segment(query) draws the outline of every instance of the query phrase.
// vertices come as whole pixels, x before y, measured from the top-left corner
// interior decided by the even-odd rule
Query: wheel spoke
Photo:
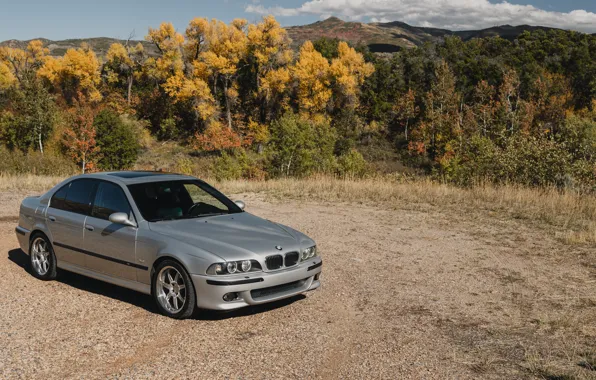
[[[184,302],[184,298],[182,297],[180,293],[179,293],[176,295],[177,299],[180,299],[180,301]]]
[[[180,277],[180,273],[178,272],[176,272],[174,279],[174,280],[177,284]]]
[[[171,291],[172,289],[172,285],[170,284],[165,283],[164,281],[160,279],[159,282],[160,286],[162,286],[162,287]]]
[[[168,272],[167,275],[168,279],[170,284],[172,284],[174,281],[172,277],[170,272]]]
[[[185,284],[180,284],[179,287],[180,290],[185,289]]]
[[[178,310],[179,306],[178,308],[178,299],[177,297],[173,297],[173,304],[175,309]]]

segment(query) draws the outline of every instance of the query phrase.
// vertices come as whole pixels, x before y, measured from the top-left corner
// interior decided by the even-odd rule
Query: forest
[[[512,41],[496,37],[465,41],[455,37],[390,54],[375,54],[345,41],[323,38],[306,42],[295,52],[287,33],[271,15],[254,24],[238,18],[229,23],[201,18],[192,19],[183,34],[168,22],[148,30],[145,40],[156,46],[158,54],[148,54],[139,42],[114,43],[104,57],[99,57],[87,46],[68,50],[62,57],[51,57],[41,41],[31,41],[26,49],[0,46],[0,172],[64,175],[79,172],[133,168],[159,170],[163,167],[140,160],[165,145],[173,149],[159,151],[168,170],[220,179],[263,179],[281,177],[306,177],[317,174],[352,178],[382,175],[429,176],[443,182],[466,186],[487,183],[560,188],[586,193],[596,193],[596,36],[563,30],[525,32]]]

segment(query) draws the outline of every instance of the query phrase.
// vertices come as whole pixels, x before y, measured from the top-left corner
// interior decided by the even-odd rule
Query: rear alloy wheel
[[[196,301],[194,288],[189,276],[180,264],[171,260],[166,260],[157,266],[153,280],[153,296],[161,313],[167,316],[177,319],[184,319],[190,317],[195,309]]]
[[[37,234],[32,237],[29,252],[31,269],[35,277],[42,280],[52,280],[56,278],[57,270],[56,259],[51,244],[45,236],[41,234]]]

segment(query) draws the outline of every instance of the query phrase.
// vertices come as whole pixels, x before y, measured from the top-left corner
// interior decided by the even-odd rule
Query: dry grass
[[[394,208],[421,207],[428,205],[442,207],[448,207],[456,212],[502,212],[509,217],[542,223],[555,228],[555,235],[567,243],[596,243],[596,196],[582,196],[569,192],[560,192],[554,189],[531,189],[513,186],[479,186],[469,189],[464,189],[427,180],[403,181],[376,178],[359,180],[339,179],[327,177],[317,177],[304,180],[294,179],[282,179],[266,181],[230,181],[217,184],[225,193],[262,192],[273,196],[334,202],[352,202],[389,205]]]
[[[449,207],[450,211],[466,213],[479,211],[484,212],[500,212],[508,217],[541,223],[552,227],[557,237],[570,244],[596,244],[596,196],[582,196],[569,192],[560,192],[554,189],[531,189],[513,186],[479,186],[469,189],[464,189],[427,180],[398,180],[390,178],[354,179],[341,179],[329,177],[314,177],[307,179],[282,179],[263,181],[250,181],[240,180],[217,183],[218,187],[228,194],[251,193],[262,193],[279,198],[305,199],[332,202],[348,202],[388,205],[393,208]],[[0,191],[44,191],[61,181],[63,177],[26,175],[14,176],[0,174]]]
[[[0,173],[0,191],[46,191],[64,179],[64,177],[56,176],[40,176],[28,174],[20,175],[8,175]]]

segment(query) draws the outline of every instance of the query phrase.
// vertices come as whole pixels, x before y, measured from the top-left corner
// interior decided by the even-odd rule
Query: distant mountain
[[[94,52],[100,57],[104,57],[112,43],[119,43],[126,44],[125,40],[103,37],[97,37],[99,38],[71,39],[54,41],[43,38],[38,38],[50,51],[50,55],[55,56],[60,56],[64,55],[67,49],[80,47],[82,43],[87,43]],[[25,48],[30,41],[12,40],[9,40],[0,42],[0,46],[7,46],[19,48]],[[157,48],[152,44],[146,41],[132,41],[132,40],[128,42],[135,45],[139,42],[143,44],[148,55],[157,55]]]
[[[416,47],[428,42],[437,42],[447,36],[458,36],[464,40],[479,38],[499,36],[506,39],[512,40],[525,31],[548,30],[553,30],[554,28],[524,25],[516,26],[504,25],[479,30],[453,31],[438,28],[418,27],[397,21],[385,23],[372,23],[350,22],[344,21],[336,17],[331,17],[325,20],[306,25],[287,27],[288,32],[293,41],[293,47],[298,48],[305,40],[315,40],[322,37],[335,38],[348,41],[356,45],[367,45],[372,52],[388,53],[399,51],[400,49]],[[85,42],[101,57],[105,56],[111,44],[116,42],[125,43],[125,41],[112,38],[98,37],[100,38],[74,39],[55,41],[40,38],[49,49],[51,55],[60,56],[64,54],[67,49],[80,47],[81,43]],[[130,41],[134,44],[141,42],[149,56],[157,55],[157,50],[155,46],[145,41]],[[11,46],[24,48],[29,41],[9,40],[0,42],[0,46]]]
[[[447,36],[458,36],[464,40],[469,40],[475,38],[494,37],[499,36],[505,39],[513,40],[525,31],[550,30],[555,28],[524,25],[516,26],[504,25],[479,30],[453,31],[437,28],[417,27],[398,21],[383,23],[372,23],[346,22],[334,16],[325,20],[302,26],[295,26],[286,28],[296,47],[306,40],[315,40],[321,37],[336,38],[349,41],[355,44],[367,45],[372,52],[393,52],[403,48],[409,48],[421,45],[426,42],[436,42]]]

